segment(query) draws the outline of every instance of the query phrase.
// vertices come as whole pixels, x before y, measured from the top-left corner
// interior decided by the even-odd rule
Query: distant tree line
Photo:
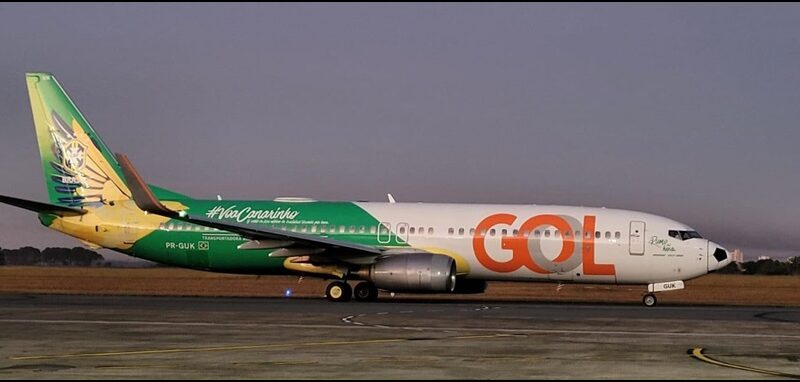
[[[108,266],[102,255],[90,250],[81,247],[67,248],[47,248],[42,250],[32,247],[25,247],[13,250],[0,248],[0,265],[24,265],[47,266]]]
[[[800,275],[800,256],[796,256],[783,261],[768,259],[738,263],[732,263],[725,267],[717,271],[718,273],[731,274],[764,275]]]

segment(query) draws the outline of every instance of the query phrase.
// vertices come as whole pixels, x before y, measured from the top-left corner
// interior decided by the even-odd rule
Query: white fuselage
[[[387,229],[376,233],[379,243],[387,247],[400,246],[405,243],[413,247],[448,255],[457,259],[458,273],[467,278],[488,280],[589,282],[598,283],[642,284],[691,279],[727,265],[730,261],[728,255],[720,261],[711,255],[720,247],[711,241],[697,237],[681,238],[679,233],[695,232],[686,225],[664,217],[640,212],[614,209],[558,206],[476,204],[472,205],[416,203],[355,203],[378,219]]]

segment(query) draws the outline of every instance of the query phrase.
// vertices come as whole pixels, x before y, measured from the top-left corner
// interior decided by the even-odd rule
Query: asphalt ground
[[[465,301],[383,300],[373,303],[332,303],[322,299],[296,298],[228,298],[96,296],[0,294],[0,379],[175,379],[254,378],[309,379],[516,378],[725,379],[800,378],[800,308],[690,306],[663,306],[521,303]]]

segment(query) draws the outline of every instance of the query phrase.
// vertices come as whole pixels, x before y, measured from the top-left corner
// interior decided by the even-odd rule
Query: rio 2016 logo
[[[501,237],[501,248],[512,252],[512,258],[506,261],[498,261],[491,257],[486,248],[486,233],[493,227],[499,225],[511,226],[517,219],[516,215],[504,213],[487,216],[478,224],[473,239],[473,250],[478,261],[489,270],[502,273],[513,272],[523,267],[540,274],[562,273],[572,271],[582,264],[584,275],[602,275],[607,276],[616,275],[614,264],[596,264],[595,259],[594,233],[596,216],[584,216],[583,223],[570,216],[544,214],[531,217],[518,228],[519,235]],[[553,226],[561,233],[552,239],[560,239],[562,244],[561,250],[557,257],[551,260],[544,256],[541,246],[541,236],[533,234],[536,229],[545,226]]]

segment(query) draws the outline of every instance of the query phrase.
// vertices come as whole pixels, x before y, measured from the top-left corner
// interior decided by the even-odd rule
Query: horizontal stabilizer
[[[67,216],[79,216],[88,212],[86,210],[67,207],[38,202],[0,195],[0,202],[39,213],[48,213],[64,217]]]

